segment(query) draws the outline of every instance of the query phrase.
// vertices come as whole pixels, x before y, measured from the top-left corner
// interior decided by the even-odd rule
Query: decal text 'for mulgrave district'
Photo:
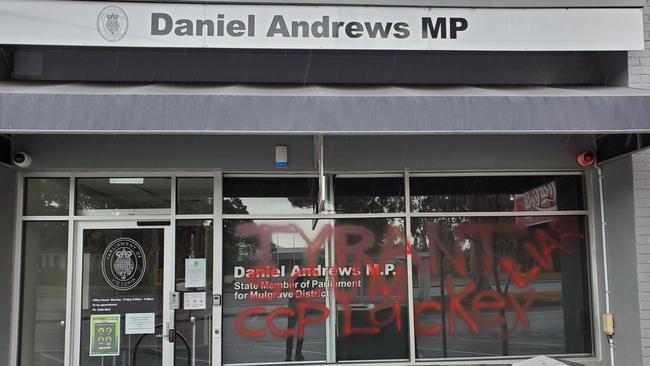
[[[317,21],[295,20],[287,21],[283,15],[274,15],[269,24],[263,31],[267,38],[369,38],[373,39],[380,38],[385,39],[389,38],[404,39],[412,37],[412,33],[417,32],[422,39],[457,39],[460,33],[468,29],[468,22],[466,18],[458,17],[422,17],[420,23],[416,28],[407,22],[399,21],[395,22],[383,21],[339,21],[333,20],[328,16],[323,16]],[[161,36],[173,34],[177,36],[244,37],[255,37],[257,32],[256,15],[249,15],[242,19],[226,19],[225,14],[216,14],[215,19],[190,19],[184,18],[174,19],[169,13],[151,13],[151,36]]]

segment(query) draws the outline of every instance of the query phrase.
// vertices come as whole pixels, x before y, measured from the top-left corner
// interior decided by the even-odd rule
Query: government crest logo
[[[103,8],[100,12],[97,18],[97,28],[100,35],[106,40],[110,42],[115,42],[121,40],[126,35],[128,28],[128,18],[124,10],[117,6],[110,5]]]
[[[113,288],[120,291],[126,291],[132,289],[140,283],[144,276],[146,268],[146,258],[143,250],[139,243],[132,239],[128,238],[119,238],[110,243],[105,250],[102,259],[102,273],[107,283]]]

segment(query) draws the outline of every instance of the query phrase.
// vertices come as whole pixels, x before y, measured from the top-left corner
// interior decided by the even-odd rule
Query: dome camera
[[[12,161],[14,165],[22,168],[26,168],[30,166],[32,161],[31,157],[28,153],[24,152],[18,152],[13,154]]]

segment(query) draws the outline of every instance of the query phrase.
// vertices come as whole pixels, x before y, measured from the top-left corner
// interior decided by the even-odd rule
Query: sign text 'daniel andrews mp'
[[[116,3],[69,1],[27,1],[5,0],[0,3],[0,44],[19,44],[136,47],[324,49],[447,50],[534,51],[629,50],[643,49],[642,8],[474,8],[391,7],[187,4],[157,3]]]
[[[274,15],[268,28],[265,32],[265,36],[269,38],[277,37],[290,38],[346,38],[353,39],[365,37],[372,39],[380,38],[385,39],[393,37],[399,39],[406,39],[411,37],[410,23],[402,22],[381,21],[369,22],[352,21],[348,22],[331,20],[330,16],[324,15],[318,21],[295,20],[288,22],[283,15]],[[156,36],[174,34],[178,36],[237,37],[255,37],[256,31],[256,18],[255,14],[250,14],[243,20],[236,19],[226,20],[224,14],[217,14],[215,20],[209,19],[182,19],[174,20],[170,14],[164,13],[152,13],[151,26],[151,35]],[[459,33],[467,30],[468,22],[466,18],[458,17],[439,17],[435,18],[425,17],[421,19],[420,36],[424,39],[457,39]]]

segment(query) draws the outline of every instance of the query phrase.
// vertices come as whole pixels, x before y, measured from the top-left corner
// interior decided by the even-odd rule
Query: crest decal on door
[[[126,291],[132,289],[140,283],[144,276],[146,269],[146,258],[143,250],[139,243],[132,239],[128,238],[119,238],[110,243],[105,250],[102,259],[102,273],[107,283],[113,288],[120,291]]]

